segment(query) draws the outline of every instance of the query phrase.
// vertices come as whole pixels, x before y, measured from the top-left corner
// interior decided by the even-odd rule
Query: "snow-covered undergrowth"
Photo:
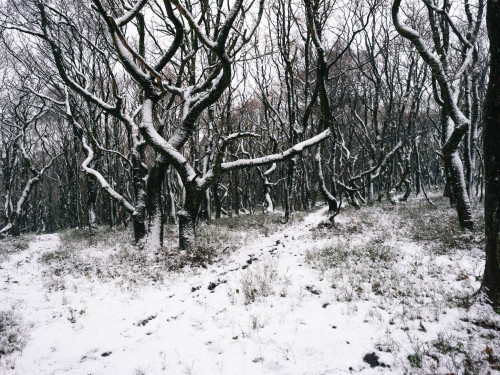
[[[1,259],[3,284],[0,294],[3,309],[17,330],[19,345],[0,357],[0,373],[13,374],[371,374],[379,373],[410,374],[500,374],[500,318],[476,296],[484,264],[482,224],[473,232],[462,232],[457,226],[455,212],[441,199],[434,208],[423,199],[395,206],[382,204],[357,210],[347,209],[338,216],[336,228],[325,222],[325,209],[297,217],[292,223],[283,226],[280,215],[246,215],[225,219],[199,228],[200,244],[194,254],[178,254],[175,248],[175,227],[167,227],[165,249],[157,253],[149,253],[132,246],[129,231],[104,229],[94,240],[77,230],[37,237],[27,246],[12,247]],[[476,219],[481,222],[481,210],[478,206]]]
[[[25,345],[28,338],[27,334],[30,329],[23,324],[23,320],[16,311],[17,306],[14,305],[7,309],[0,310],[0,358],[8,355],[16,351],[21,351]]]

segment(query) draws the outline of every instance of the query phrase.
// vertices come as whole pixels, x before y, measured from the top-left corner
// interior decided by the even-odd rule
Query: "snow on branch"
[[[54,161],[63,154],[60,154],[55,156],[39,171],[31,178],[26,182],[25,186],[21,195],[18,200],[16,207],[15,214],[18,219],[23,211],[23,207],[30,193],[33,188],[40,180],[48,168],[50,168]],[[0,230],[0,234],[8,232],[13,226],[12,222],[10,220],[9,223]],[[36,172],[33,168],[31,172]]]
[[[44,4],[40,3],[38,6],[40,11],[43,34],[43,39],[48,43],[53,55],[57,70],[60,76],[67,86],[78,93],[86,99],[90,101],[105,111],[116,114],[117,110],[117,107],[106,102],[93,94],[69,77],[65,70],[63,54],[52,34],[49,26],[50,22],[47,15]]]
[[[350,182],[353,182],[362,178],[368,175],[370,176],[371,181],[372,181],[378,177],[382,169],[386,164],[393,156],[397,150],[403,146],[403,141],[399,141],[394,148],[381,159],[377,165],[370,169],[358,175],[351,178],[350,177]]]
[[[65,89],[66,95],[66,116],[73,126],[82,143],[84,149],[87,155],[81,166],[85,173],[94,176],[101,186],[109,195],[113,199],[123,206],[128,211],[132,213],[135,209],[125,198],[125,197],[114,190],[102,175],[102,174],[89,166],[94,157],[94,153],[87,140],[82,126],[76,122],[71,110],[67,89]]]
[[[119,203],[128,211],[132,213],[136,210],[124,197],[114,190],[104,178],[101,173],[94,169],[89,166],[92,161],[94,157],[94,153],[92,149],[89,145],[84,135],[82,135],[81,139],[83,147],[87,154],[87,158],[83,162],[81,166],[84,172],[95,177],[101,186],[109,195],[112,198]]]
[[[234,47],[233,52],[238,53],[245,44],[249,42],[255,33],[259,25],[262,18],[264,8],[264,4],[265,0],[260,0],[258,13],[254,24],[248,33],[246,32],[249,30],[244,30],[243,35],[241,35],[241,39],[240,43],[236,46]]]
[[[167,14],[170,20],[174,24],[175,30],[175,35],[174,39],[169,48],[154,67],[155,70],[159,72],[163,70],[167,63],[171,60],[175,53],[179,48],[183,40],[184,34],[184,30],[183,26],[181,22],[175,15],[172,8],[170,3],[166,0],[164,2]]]
[[[394,25],[399,34],[410,41],[414,46],[424,61],[431,69],[433,77],[439,85],[441,91],[441,95],[444,107],[456,125],[456,129],[459,133],[464,132],[468,125],[469,121],[460,110],[453,98],[452,82],[450,82],[446,73],[441,63],[437,57],[426,45],[421,35],[414,29],[405,24],[402,20],[400,12],[401,0],[394,0],[392,8],[392,17]]]
[[[122,16],[116,19],[116,24],[120,27],[124,26],[129,22],[141,11],[143,7],[147,4],[148,0],[138,0],[131,9]]]
[[[156,130],[153,123],[153,106],[154,104],[152,99],[146,99],[142,106],[142,121],[139,126],[142,134],[150,146],[156,151],[164,156],[175,168],[183,180],[184,181],[191,181],[196,178],[197,174],[193,167],[189,164],[187,160],[171,143],[166,141]]]
[[[217,44],[210,39],[205,33],[202,29],[198,22],[191,13],[187,9],[184,5],[177,0],[168,0],[169,2],[174,4],[182,15],[184,16],[199,38],[202,43],[206,46],[211,49],[215,49]]]
[[[449,14],[445,9],[441,9],[437,7],[427,0],[423,0],[424,4],[429,8],[439,14],[443,15],[449,25],[462,44],[468,48],[473,50],[473,43],[462,34],[451,18]],[[480,20],[482,16],[484,6],[484,2],[480,1],[478,9],[478,20]],[[471,39],[475,39],[475,35],[471,35]],[[474,29],[474,34],[478,33]]]
[[[274,154],[258,158],[250,159],[246,159],[223,163],[220,166],[224,172],[233,170],[270,164],[286,160],[300,153],[305,149],[309,148],[324,140],[330,136],[330,128],[309,139],[299,143],[284,151],[278,154]]]
[[[239,139],[243,138],[254,137],[258,137],[261,135],[251,132],[238,132],[240,133],[236,133],[230,134],[230,135],[223,138],[221,146],[216,158],[216,165],[221,165],[228,145],[232,142]]]
[[[256,133],[250,132],[237,132],[239,133],[235,133],[231,134],[223,139],[223,145],[226,145],[233,141],[237,140],[238,139],[252,137],[260,137],[260,135]]]
[[[217,163],[201,178],[196,181],[199,188],[205,188],[211,184],[215,179],[223,173],[229,171],[251,167],[257,167],[287,160],[300,153],[305,149],[307,149],[313,146],[329,137],[331,132],[329,128],[321,133],[309,139],[299,143],[280,153],[268,155],[267,156],[251,159],[242,159],[230,162]]]

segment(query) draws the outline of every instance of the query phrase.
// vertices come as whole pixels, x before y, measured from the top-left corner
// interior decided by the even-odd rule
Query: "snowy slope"
[[[204,268],[196,268],[165,274],[162,283],[139,285],[135,288],[124,288],[122,284],[71,275],[48,274],[40,256],[61,248],[58,234],[38,236],[28,249],[12,256],[2,264],[2,286],[0,298],[4,306],[14,306],[23,319],[30,338],[24,350],[2,358],[0,373],[13,374],[344,374],[414,373],[421,370],[416,355],[422,360],[440,345],[437,339],[457,350],[456,360],[463,361],[466,356],[460,353],[460,348],[484,357],[485,345],[500,354],[498,332],[490,330],[493,337],[481,339],[482,328],[470,322],[485,317],[495,322],[499,321],[487,306],[479,304],[460,310],[449,303],[437,292],[445,288],[461,288],[464,281],[455,280],[458,274],[470,275],[483,264],[472,257],[428,256],[419,244],[401,242],[398,236],[388,236],[382,242],[398,253],[398,259],[390,262],[390,269],[375,270],[376,262],[340,262],[336,269],[318,266],[311,258],[321,249],[346,241],[359,247],[377,236],[377,232],[341,233],[361,221],[359,217],[340,216],[339,229],[325,227],[326,235],[317,228],[326,214],[324,209],[308,215],[304,220],[267,237],[257,238],[223,260]],[[430,358],[427,371],[446,374],[454,365],[441,359],[438,365]],[[393,230],[390,216],[380,216],[380,226]],[[466,276],[471,290],[480,284]],[[91,249],[107,254],[121,249]],[[418,293],[424,287],[427,297]]]

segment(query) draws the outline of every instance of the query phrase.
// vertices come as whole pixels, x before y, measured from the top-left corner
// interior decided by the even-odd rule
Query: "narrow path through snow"
[[[432,272],[439,275],[441,258],[426,259],[420,245],[389,237],[384,240],[374,232],[333,232],[326,236],[316,234],[318,224],[326,219],[324,208],[267,237],[257,237],[226,258],[205,268],[188,268],[165,275],[162,283],[144,284],[128,289],[122,283],[73,275],[59,276],[39,260],[43,254],[57,250],[62,245],[57,235],[39,236],[27,250],[14,255],[1,265],[3,280],[0,300],[16,305],[30,333],[30,339],[22,353],[13,354],[0,370],[3,374],[208,374],[352,374],[405,373],[401,360],[414,351],[414,343],[434,340],[439,328],[460,322],[458,312],[438,306],[433,314],[419,304],[411,306],[417,298],[405,295],[392,284],[380,285],[362,276],[389,273],[386,280],[411,289],[419,274],[412,275],[413,269],[429,273],[426,262],[432,262]],[[377,269],[367,250],[366,263],[358,264],[357,258],[344,270],[340,264],[333,276],[314,268],[306,262],[307,252],[340,244],[340,234],[352,244],[361,244],[374,237],[376,247],[396,249],[400,260],[392,260],[394,269]],[[394,226],[388,213],[379,226]],[[341,225],[354,220],[346,215],[339,218]],[[463,257],[457,260],[465,268],[469,261]],[[384,365],[372,368],[365,359]],[[388,289],[388,295],[379,296],[379,289]],[[107,249],[94,249],[105,257]],[[449,282],[457,284],[452,274]],[[413,311],[420,317],[413,321]],[[423,322],[427,332],[418,327]],[[405,276],[414,277],[410,283]]]

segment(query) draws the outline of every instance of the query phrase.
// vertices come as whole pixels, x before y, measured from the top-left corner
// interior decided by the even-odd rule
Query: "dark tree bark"
[[[222,208],[222,203],[220,197],[218,193],[218,189],[219,181],[216,181],[213,186],[212,191],[214,199],[215,213],[215,219],[219,219],[221,218]]]
[[[135,198],[135,209],[132,215],[133,220],[134,234],[134,238],[137,243],[146,236],[145,213],[146,215],[145,202],[145,184],[143,176],[142,167],[142,158],[138,155],[132,155],[133,174],[133,178]]]
[[[178,213],[179,227],[179,248],[182,250],[191,250],[196,244],[196,224],[199,211],[200,205],[204,197],[204,190],[193,186],[186,186],[186,200],[183,209]]]
[[[500,3],[495,0],[487,0],[487,26],[490,43],[490,74],[484,112],[485,118],[483,134],[483,141],[485,173],[485,225],[486,247],[486,261],[482,287],[485,291],[491,302],[496,308],[500,308],[500,99],[500,9]]]
[[[459,156],[459,146],[470,126],[470,119],[465,116],[458,105],[458,89],[456,79],[451,79],[447,67],[448,60],[449,26],[446,22],[441,27],[444,33],[443,42],[446,46],[440,46],[438,29],[435,12],[439,10],[430,4],[426,4],[429,16],[429,24],[433,32],[433,41],[437,54],[431,52],[424,40],[418,32],[403,22],[400,13],[401,0],[393,0],[392,13],[393,22],[399,34],[410,41],[417,50],[422,58],[431,70],[433,79],[433,92],[435,100],[442,109],[443,158],[446,172],[450,180],[450,186],[453,192],[453,196],[456,200],[456,206],[461,228],[473,228],[474,224],[472,216],[469,198],[467,192],[462,162]],[[466,40],[460,40],[464,53],[473,50],[481,23],[484,2],[480,1],[478,7],[477,19],[474,23],[474,31],[468,34]],[[463,64],[471,65],[464,59]],[[448,12],[447,5],[444,11]],[[469,24],[473,23],[471,19]]]
[[[88,196],[87,205],[88,215],[89,235],[93,236],[98,233],[98,227],[96,217],[96,206],[98,190],[98,181],[94,176],[88,175]]]
[[[149,172],[146,188],[146,208],[148,216],[148,237],[148,243],[151,243],[158,248],[163,247],[164,227],[165,217],[163,207],[163,200],[162,196],[163,188],[163,183],[169,165],[161,154],[159,155],[155,161]]]
[[[330,193],[326,186],[323,173],[321,162],[321,146],[318,146],[316,153],[315,160],[317,168],[317,175],[319,183],[319,188],[322,195],[324,199],[328,204],[329,209],[328,210],[328,216],[330,221],[334,224],[335,217],[338,213],[339,209],[339,205],[337,200],[334,195]]]

